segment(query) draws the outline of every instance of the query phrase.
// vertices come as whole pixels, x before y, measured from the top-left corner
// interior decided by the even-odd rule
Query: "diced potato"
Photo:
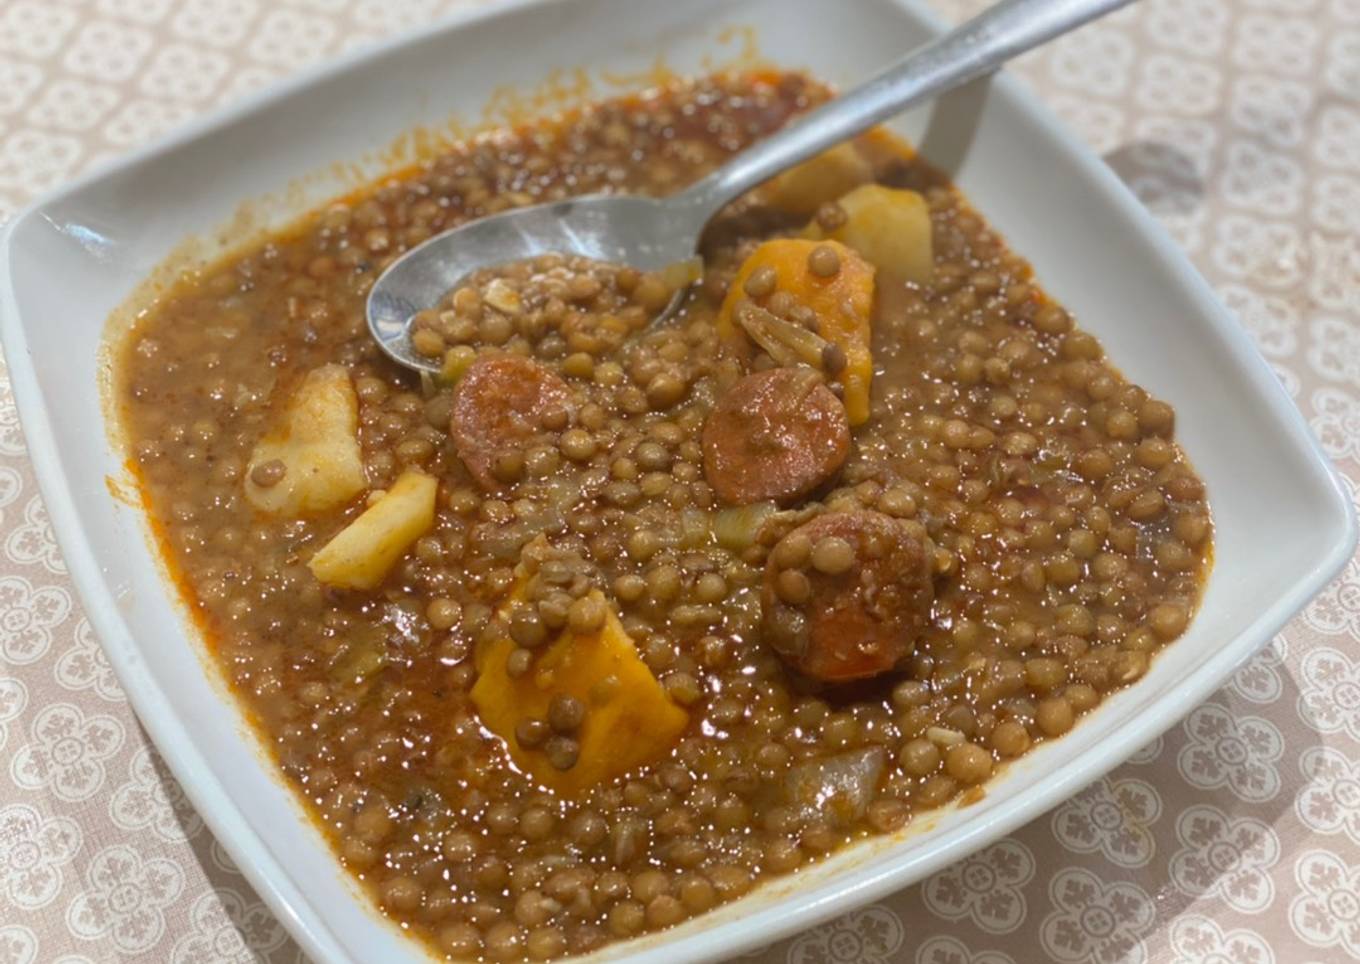
[[[349,502],[365,488],[366,481],[358,435],[358,401],[346,369],[336,363],[308,372],[290,401],[279,426],[255,444],[246,473],[245,496],[254,507],[269,514],[296,517],[327,511]],[[256,466],[278,460],[285,470],[281,479],[273,486],[260,486],[251,479],[251,472]]]
[[[848,363],[840,375],[848,418],[852,426],[861,424],[868,419],[872,373],[870,346],[870,319],[873,305],[875,268],[850,248],[834,240],[822,242],[807,239],[787,238],[763,242],[742,264],[727,293],[716,322],[719,335],[728,345],[743,349],[749,344],[742,328],[735,321],[736,306],[748,298],[744,290],[745,280],[759,268],[768,266],[776,273],[776,291],[785,291],[814,311],[818,318],[818,335],[843,349]],[[840,270],[830,278],[817,277],[808,268],[808,255],[820,242],[833,246],[840,258]]]
[[[932,232],[928,202],[916,191],[895,189],[876,184],[864,184],[839,199],[838,203],[847,215],[846,223],[826,235],[814,220],[805,234],[812,238],[828,237],[845,243],[878,268],[903,280],[923,284],[929,281],[933,267]]]
[[[371,589],[377,586],[415,540],[433,527],[437,483],[435,479],[418,471],[408,470],[402,474],[387,492],[335,536],[311,558],[309,567],[318,580],[330,586],[351,589]]]
[[[784,172],[772,180],[766,189],[770,205],[793,214],[810,216],[821,204],[835,200],[860,185],[872,180],[873,172],[870,165],[853,144],[846,142],[838,145]]]
[[[565,630],[534,662],[528,673],[517,679],[507,674],[506,663],[516,644],[505,638],[479,644],[477,659],[480,675],[470,694],[484,725],[502,738],[516,766],[545,786],[566,796],[576,796],[666,754],[679,738],[689,719],[686,711],[672,701],[642,659],[611,608],[600,630],[584,635]],[[555,768],[541,750],[525,750],[516,742],[515,727],[524,718],[545,719],[554,695],[572,695],[588,708],[577,737],[581,749],[576,764],[566,771]],[[603,596],[596,590],[593,595],[603,603]]]

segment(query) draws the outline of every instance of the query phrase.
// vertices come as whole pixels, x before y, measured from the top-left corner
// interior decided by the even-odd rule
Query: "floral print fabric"
[[[911,888],[743,958],[773,964],[1160,964],[1312,964],[1360,958],[1360,559],[1218,693],[1119,769],[1021,830]],[[1014,69],[1120,176],[1181,245],[1251,335],[1360,502],[1360,44],[1360,4],[1353,0],[1145,0],[1021,60]],[[0,361],[0,962],[20,964],[299,962],[302,955],[215,842],[137,725],[73,594],[28,462],[8,379]],[[343,49],[485,0],[3,0],[0,4],[0,222],[37,194],[206,110]],[[934,0],[945,16],[961,20],[987,0]]]

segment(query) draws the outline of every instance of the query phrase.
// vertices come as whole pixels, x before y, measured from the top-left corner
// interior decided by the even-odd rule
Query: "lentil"
[[[840,270],[840,259],[834,248],[829,245],[823,244],[814,247],[808,256],[808,270],[815,276],[822,278],[829,278],[835,276]]]
[[[280,459],[271,459],[255,466],[251,471],[250,476],[251,480],[255,485],[267,488],[277,485],[286,476],[286,466]]]
[[[854,563],[854,550],[844,538],[830,536],[819,540],[813,549],[811,557],[812,564],[819,572],[829,575],[839,575],[847,572]]]
[[[553,698],[549,708],[548,722],[552,729],[559,733],[568,734],[575,732],[581,725],[585,717],[585,707],[581,700],[563,694],[559,694]]]

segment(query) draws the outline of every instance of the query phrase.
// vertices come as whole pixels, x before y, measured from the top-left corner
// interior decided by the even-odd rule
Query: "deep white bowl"
[[[522,0],[459,16],[300,75],[43,198],[11,222],[0,240],[0,328],[28,444],[59,542],[91,620],[140,718],[211,829],[308,954],[326,963],[419,960],[424,952],[373,912],[277,776],[207,662],[151,548],[141,508],[115,496],[124,457],[112,440],[101,403],[105,322],[159,263],[191,236],[202,255],[242,236],[241,224],[223,232],[244,199],[254,227],[277,225],[384,168],[381,147],[417,125],[445,128],[452,114],[474,122],[509,89],[538,90],[560,67],[558,94],[585,75],[597,97],[647,83],[660,56],[676,72],[699,72],[750,52],[849,86],[939,29],[933,17],[906,0],[556,0]],[[975,84],[893,125],[954,178],[1130,377],[1176,406],[1180,440],[1207,483],[1217,525],[1216,564],[1199,613],[1186,636],[1157,658],[1147,678],[1103,703],[1066,738],[1040,747],[1004,772],[978,804],[929,816],[897,838],[871,840],[673,930],[605,949],[596,958],[613,960],[663,948],[672,962],[709,959],[760,946],[916,880],[1028,821],[1105,772],[1182,717],[1275,633],[1346,561],[1356,540],[1351,508],[1298,414],[1248,340],[1174,246],[1110,172],[1010,81]],[[525,99],[530,111],[551,109],[559,100]]]

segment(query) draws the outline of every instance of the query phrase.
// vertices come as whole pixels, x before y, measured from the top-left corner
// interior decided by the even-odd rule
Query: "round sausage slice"
[[[701,437],[706,480],[722,501],[738,505],[770,500],[786,505],[797,502],[830,480],[844,464],[850,449],[850,427],[843,404],[810,368],[777,368],[744,376],[719,402],[706,420]]]
[[[933,597],[933,547],[928,539],[901,521],[876,511],[832,512],[817,517],[788,533],[769,553],[763,588],[764,638],[789,665],[810,677],[830,683],[863,679],[889,671],[913,651],[916,641],[929,621]]]
[[[469,366],[459,382],[453,402],[450,429],[456,452],[483,489],[498,491],[511,479],[504,477],[504,459],[520,455],[530,439],[544,428],[545,419],[560,418],[560,413],[571,414],[570,392],[564,381],[545,367],[522,356],[507,353],[481,356]],[[497,474],[499,462],[503,474]]]

